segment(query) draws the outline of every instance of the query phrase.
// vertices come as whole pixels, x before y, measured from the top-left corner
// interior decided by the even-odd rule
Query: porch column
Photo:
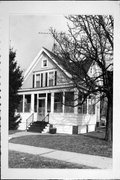
[[[74,110],[74,114],[78,114],[78,91],[76,89],[74,92],[74,107],[75,105]]]
[[[31,113],[35,112],[34,111],[34,94],[31,94]]]
[[[51,113],[55,112],[54,111],[54,92],[52,92],[51,95]]]
[[[45,113],[47,116],[47,105],[48,93],[46,93],[45,104]]]
[[[25,106],[25,94],[23,94],[23,112],[24,114]]]
[[[65,111],[65,92],[63,90],[63,114]]]

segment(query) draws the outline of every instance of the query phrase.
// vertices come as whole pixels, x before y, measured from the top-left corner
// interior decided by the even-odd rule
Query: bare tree
[[[67,34],[63,32],[59,33],[55,30],[51,28],[50,30],[53,36],[56,41],[56,45],[54,47],[54,52],[60,57],[62,65],[69,71],[72,76],[72,81],[74,82],[74,86],[81,92],[81,85],[82,86],[86,87],[86,91],[82,91],[86,99],[90,94],[95,94],[101,99],[107,98],[107,107],[106,128],[106,132],[105,139],[111,142],[112,138],[113,114],[113,22],[113,16],[91,15],[75,15],[66,17],[69,21],[68,28],[68,32]],[[88,73],[88,69],[90,66],[94,66],[96,70],[93,72],[92,76]]]

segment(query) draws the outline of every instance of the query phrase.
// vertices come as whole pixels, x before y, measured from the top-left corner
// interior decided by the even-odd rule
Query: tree
[[[70,23],[68,25],[68,32],[67,34],[63,32],[57,33],[52,27],[50,30],[53,36],[56,41],[56,45],[54,51],[61,59],[61,62],[65,68],[69,71],[72,76],[72,81],[74,82],[74,86],[83,94],[86,99],[90,94],[97,94],[98,100],[103,99],[107,99],[107,107],[106,128],[106,132],[105,139],[111,142],[112,137],[113,107],[113,16],[91,15],[76,15],[74,16],[70,16],[66,17]],[[88,70],[87,63],[88,66],[93,65],[96,67],[97,71],[94,71],[92,76],[88,74]],[[87,91],[81,91],[81,85],[85,87]]]
[[[22,74],[22,70],[21,72],[19,65],[18,67],[16,60],[15,62],[16,52],[12,50],[14,49],[10,49],[9,52],[9,128],[10,130],[14,130],[17,129],[19,124],[21,120],[20,119],[20,115],[16,115],[15,113],[20,101],[20,99],[17,93],[18,89],[21,87],[23,79]]]

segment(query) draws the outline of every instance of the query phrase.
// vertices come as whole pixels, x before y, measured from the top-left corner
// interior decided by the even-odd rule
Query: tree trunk
[[[106,123],[106,127],[105,140],[110,141],[114,140],[113,139],[113,106],[112,99],[110,98],[108,98],[108,103],[107,112]]]

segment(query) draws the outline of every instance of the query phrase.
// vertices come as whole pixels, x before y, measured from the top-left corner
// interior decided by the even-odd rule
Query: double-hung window
[[[36,74],[36,87],[40,87],[40,74]]]
[[[54,84],[54,72],[52,71],[53,72],[49,72],[49,86],[53,86]]]
[[[91,96],[90,96],[88,100],[88,113],[91,114],[95,114],[95,98]]]
[[[61,92],[57,93],[55,93],[54,96],[54,112],[58,112],[59,113],[63,111],[63,107],[62,109],[63,105],[63,93]]]
[[[86,98],[82,104],[83,98],[83,97],[80,93],[79,96],[78,102],[79,104],[78,109],[78,113],[81,114],[87,114],[87,100]]]
[[[74,92],[65,92],[65,113],[73,113],[74,111]]]

